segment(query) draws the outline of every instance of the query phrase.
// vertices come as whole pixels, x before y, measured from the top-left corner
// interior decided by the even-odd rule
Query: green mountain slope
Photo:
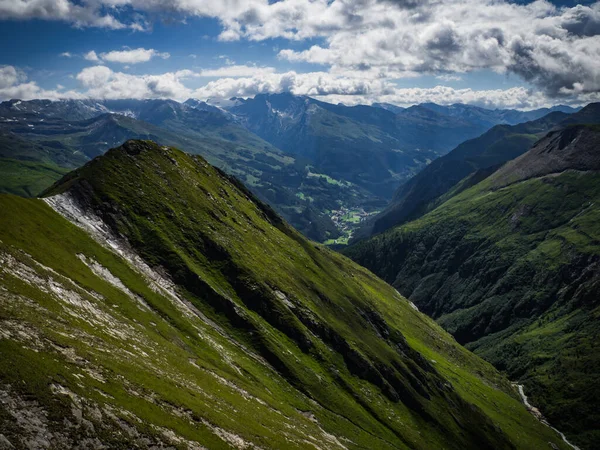
[[[539,423],[521,404],[513,388],[491,366],[464,349],[388,285],[340,255],[304,239],[236,181],[199,158],[149,142],[130,141],[63,178],[42,200],[1,195],[0,224],[0,430],[6,440],[21,448],[76,446],[123,448],[175,447],[180,448],[362,448],[481,449],[566,447],[552,430]]]
[[[490,174],[496,167],[526,152],[532,144],[552,129],[574,123],[600,123],[600,103],[591,104],[571,115],[560,112],[553,112],[543,117],[533,121],[515,125],[497,125],[479,137],[462,143],[449,153],[437,159],[400,187],[396,192],[393,199],[386,209],[366,223],[356,235],[356,240],[380,233],[394,226],[413,220],[430,211],[444,200],[443,196],[467,176],[477,171]]]
[[[549,420],[584,448],[595,448],[600,439],[600,378],[600,306],[599,301],[600,221],[600,131],[598,126],[571,126],[547,135],[522,156],[508,163],[480,183],[454,196],[425,216],[355,245],[346,254],[388,281],[454,335],[456,339],[525,385],[527,391]]]
[[[27,161],[22,161],[5,158],[0,158],[0,193],[9,193],[26,197],[33,197],[38,195],[47,188],[66,174],[69,170],[54,165]]]

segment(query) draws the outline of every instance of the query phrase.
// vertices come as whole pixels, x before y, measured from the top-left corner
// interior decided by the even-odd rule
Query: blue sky
[[[360,0],[281,0],[273,3],[266,0],[235,1],[181,0],[152,1],[132,0],[28,0],[19,2],[0,0],[0,98],[72,97],[139,98],[167,97],[182,100],[191,96],[218,102],[233,96],[250,96],[263,92],[289,92],[350,104],[384,101],[404,105],[428,101],[443,103],[463,102],[492,107],[531,108],[561,103],[580,104],[597,100],[600,87],[600,2],[505,2],[498,0]]]

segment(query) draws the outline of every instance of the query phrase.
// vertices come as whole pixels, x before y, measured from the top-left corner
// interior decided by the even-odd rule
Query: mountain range
[[[348,259],[303,237],[238,181],[199,157],[148,141],[127,141],[63,177],[36,200],[0,193],[0,356],[0,444],[18,448],[169,448],[466,449],[496,449],[569,448],[555,431],[538,421],[521,402],[516,388],[496,369],[462,347],[393,288]]]
[[[341,237],[347,239],[356,227],[357,215],[348,214],[342,224],[332,221],[333,211],[352,210],[368,216],[385,207],[397,186],[415,174],[428,163],[466,139],[477,136],[496,123],[513,123],[543,114],[548,110],[524,112],[505,110],[490,110],[464,105],[443,106],[427,104],[391,112],[376,106],[345,107],[287,94],[258,95],[253,99],[233,99],[221,108],[192,98],[182,104],[171,100],[71,100],[59,101],[37,100],[28,101],[12,100],[0,104],[0,159],[17,175],[3,180],[0,189],[6,192],[36,194],[67,169],[72,169],[128,139],[149,139],[202,155],[211,163],[240,178],[260,199],[269,203],[293,225],[307,236],[321,242]]]
[[[379,214],[369,220],[354,236],[355,241],[384,231],[394,226],[419,217],[432,209],[451,195],[472,185],[491,173],[500,165],[526,152],[532,144],[551,130],[560,128],[572,123],[600,123],[600,103],[593,103],[573,114],[556,111],[535,120],[515,125],[497,125],[478,137],[462,143],[446,155],[437,159],[405,183],[398,189],[389,205]]]
[[[405,200],[417,195],[416,186],[426,187],[429,180],[437,179],[435,195],[423,196],[413,221],[408,213],[398,225],[349,247],[343,252],[393,285],[422,311],[434,318],[461,343],[525,386],[526,392],[552,424],[557,426],[582,448],[594,449],[600,441],[599,343],[600,233],[599,224],[600,184],[600,144],[599,105],[595,103],[570,116],[554,113],[542,120],[504,130],[493,129],[478,140],[467,142],[445,157],[442,164],[428,166],[413,185],[414,191],[405,196]],[[538,128],[543,135],[528,151],[521,151]],[[448,175],[452,172],[466,177],[451,188]],[[597,124],[574,124],[579,120]]]

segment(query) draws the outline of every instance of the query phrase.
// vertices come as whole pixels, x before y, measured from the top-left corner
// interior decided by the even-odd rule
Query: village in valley
[[[379,210],[368,212],[362,207],[346,207],[342,206],[339,210],[332,210],[330,217],[342,235],[335,239],[329,239],[323,243],[326,245],[347,245],[353,234],[363,221],[377,214]]]

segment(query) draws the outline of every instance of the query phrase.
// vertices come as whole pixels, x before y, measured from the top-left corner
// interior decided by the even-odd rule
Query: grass
[[[0,158],[0,192],[9,193],[26,197],[34,197],[65,175],[70,170],[50,164],[4,158]]]
[[[65,298],[44,292],[44,283],[29,283],[3,270],[0,312],[4,329],[15,320],[41,336],[34,343],[20,341],[1,355],[6,362],[33,359],[45,369],[19,373],[25,382],[21,395],[32,395],[48,410],[57,397],[41,389],[54,379],[88,402],[114,408],[152,439],[162,439],[154,426],[168,427],[184,439],[194,440],[209,448],[226,447],[207,424],[216,426],[264,448],[306,448],[306,439],[335,448],[324,432],[335,435],[347,448],[511,448],[541,448],[551,441],[563,448],[554,433],[534,420],[521,405],[505,379],[488,364],[461,347],[432,320],[414,310],[394,289],[346,258],[300,236],[237,182],[200,159],[146,142],[136,142],[110,152],[65,179],[50,192],[76,191],[86,196],[89,205],[103,215],[111,211],[111,224],[152,267],[160,266],[173,279],[180,294],[211,321],[183,313],[169,297],[154,288],[121,257],[97,244],[84,232],[53,212],[43,201],[1,196],[0,236],[2,251],[31,269],[40,279],[53,279],[85,301],[86,308],[65,303]],[[136,300],[92,272],[77,255],[93,259],[118,277],[126,287],[150,307],[140,310]],[[11,383],[10,365],[1,365],[0,382]],[[70,348],[81,360],[75,363],[56,348]],[[102,373],[104,384],[89,375],[86,368]],[[114,429],[109,420],[97,426]],[[27,348],[39,344],[38,354]]]
[[[493,187],[493,179],[488,179],[454,196],[425,216],[358,244],[347,252],[352,258],[368,267],[406,294],[422,309],[433,316],[462,343],[525,385],[532,402],[540,407],[551,423],[584,448],[598,439],[597,374],[600,370],[597,343],[599,307],[596,294],[598,281],[593,269],[600,248],[599,215],[597,205],[600,200],[600,178],[596,172],[565,171],[561,173],[522,181],[497,189]]]

